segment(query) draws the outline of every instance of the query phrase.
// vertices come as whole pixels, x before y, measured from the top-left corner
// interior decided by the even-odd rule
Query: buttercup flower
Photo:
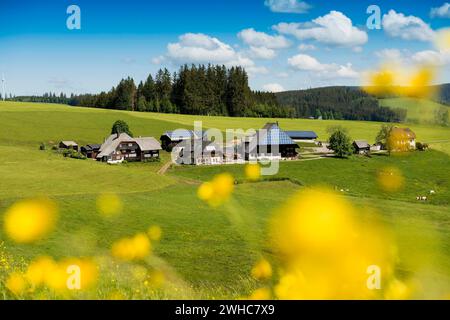
[[[49,233],[54,228],[57,212],[57,207],[53,202],[47,199],[37,199],[33,200],[24,200],[16,203],[9,208],[5,214],[4,219],[4,226],[6,234],[13,240],[18,243],[30,243],[41,239]]]
[[[270,264],[267,260],[263,259],[261,259],[252,269],[251,273],[253,278],[257,279],[258,280],[262,280],[270,278],[272,275],[272,268]]]
[[[132,237],[119,240],[113,244],[112,249],[112,255],[117,258],[123,260],[129,261],[134,260],[139,260],[143,259],[149,255],[151,251],[151,244],[149,239],[146,234],[140,233]]]
[[[11,274],[7,277],[6,284],[6,288],[16,295],[20,295],[25,291],[26,287],[26,282],[23,275],[19,273],[15,272]]]
[[[245,174],[247,178],[248,179],[252,181],[256,181],[260,179],[261,173],[261,169],[259,164],[255,163],[256,164],[247,164],[245,167]]]
[[[210,206],[215,207],[219,206],[225,202],[229,199],[233,191],[234,187],[234,180],[232,176],[227,173],[223,173],[214,177],[212,181],[203,183],[199,188],[197,192],[198,197],[202,200],[208,203]]]

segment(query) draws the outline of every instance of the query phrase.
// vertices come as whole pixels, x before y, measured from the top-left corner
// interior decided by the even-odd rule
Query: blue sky
[[[450,82],[450,52],[435,47],[434,36],[440,30],[450,26],[450,7],[445,0],[397,1],[287,0],[146,1],[66,0],[45,1],[1,0],[0,5],[0,73],[4,73],[7,81],[7,91],[17,95],[42,93],[48,91],[81,93],[108,90],[123,77],[130,76],[139,81],[163,66],[174,71],[183,63],[215,63],[244,66],[248,70],[252,89],[270,90],[295,89],[331,85],[359,85],[364,72],[377,67],[383,61],[395,60],[409,66],[422,63],[435,63],[441,72],[438,82]],[[366,8],[372,4],[379,5],[382,15],[382,30],[368,30]],[[67,7],[74,4],[81,8],[81,30],[70,30],[66,27]]]

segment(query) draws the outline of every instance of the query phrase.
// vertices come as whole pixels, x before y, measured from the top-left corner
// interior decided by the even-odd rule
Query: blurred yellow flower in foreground
[[[40,257],[33,261],[29,264],[25,275],[28,281],[34,286],[38,286],[47,283],[49,277],[56,268],[57,266],[55,261],[51,257],[47,257],[43,256],[45,257]]]
[[[377,95],[384,95],[393,93],[394,88],[395,84],[395,73],[392,67],[384,66],[379,70],[371,72],[368,76],[368,84],[363,89],[370,94]]]
[[[16,295],[21,295],[25,290],[27,286],[26,282],[23,275],[17,272],[14,272],[9,275],[6,281],[6,288]]]
[[[98,266],[93,259],[87,258],[69,258],[64,260],[60,263],[62,267],[66,272],[66,280],[75,271],[70,272],[70,267],[73,266],[79,268],[80,286],[79,290],[86,290],[92,287],[96,284],[98,277]]]
[[[113,216],[118,214],[122,212],[123,208],[123,204],[119,196],[113,193],[105,193],[100,195],[99,195],[96,202],[98,212],[103,215],[106,216]]]
[[[17,202],[8,209],[4,217],[4,226],[6,234],[13,240],[18,243],[30,243],[41,239],[47,235],[54,227],[57,214],[57,208],[55,203],[47,199],[35,199],[33,200],[25,200]]]
[[[225,202],[229,199],[233,191],[234,187],[234,179],[230,174],[226,173],[222,173],[214,177],[212,181],[208,182],[204,182],[198,189],[197,194],[200,199],[208,203],[210,206],[215,207],[219,206]]]
[[[391,63],[382,66],[379,70],[375,70],[369,73],[368,74],[364,88],[367,93],[378,96],[394,95],[421,98],[430,98],[435,92],[432,86],[434,79],[436,79],[436,71],[434,67],[427,65],[423,65],[412,68],[398,65]]]
[[[153,241],[158,241],[160,240],[162,235],[162,231],[160,227],[156,225],[152,225],[154,226],[150,226],[147,232],[149,239]]]
[[[145,233],[140,233],[130,238],[126,238],[116,241],[112,246],[112,255],[117,258],[123,260],[128,261],[135,260],[139,260],[143,259],[149,255],[151,251],[151,244],[149,239]]]
[[[272,275],[272,268],[270,264],[267,260],[263,259],[261,259],[252,269],[251,271],[252,277],[258,280],[260,280],[269,279]]]
[[[433,87],[432,88],[433,81],[436,77],[436,73],[435,69],[430,66],[422,66],[417,70],[409,77],[409,81],[407,82],[404,95],[411,97],[424,98],[431,97],[435,93]]]
[[[367,285],[368,273],[368,267],[375,265],[382,271],[383,279],[389,279],[392,275],[396,252],[389,234],[378,222],[370,220],[362,222],[357,218],[365,212],[358,212],[346,198],[327,189],[304,189],[295,194],[285,205],[276,212],[271,225],[272,243],[281,263],[280,280],[273,290],[279,299],[334,299],[375,298],[380,294],[380,290],[370,290]]]
[[[70,280],[72,275],[79,279],[79,288],[74,288],[77,290],[85,290],[90,288],[96,283],[98,276],[98,266],[92,259],[86,258],[68,258],[58,262],[49,257],[39,257],[30,263],[27,269],[25,276],[29,283],[34,287],[41,286],[46,286],[51,289],[58,291],[69,289],[68,284],[68,280]]]
[[[394,279],[389,283],[387,290],[386,288],[384,295],[385,299],[392,300],[403,300],[411,298],[412,292],[412,287],[408,285],[400,280]]]
[[[382,169],[378,174],[378,182],[381,188],[385,191],[390,192],[394,192],[398,191],[403,187],[404,181],[403,175],[399,169],[394,167],[389,167]]]
[[[260,179],[261,175],[261,169],[259,164],[257,163],[253,164],[247,164],[245,167],[245,174],[247,178],[248,179],[252,181],[256,181]]]
[[[265,288],[260,288],[253,291],[252,293],[248,298],[248,300],[270,300],[272,295],[270,290],[271,289],[263,287]]]

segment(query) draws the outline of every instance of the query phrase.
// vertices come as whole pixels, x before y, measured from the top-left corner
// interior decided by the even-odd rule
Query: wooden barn
[[[352,144],[356,154],[366,154],[370,153],[371,148],[369,144],[366,140],[355,140]]]
[[[72,149],[76,151],[78,151],[78,144],[74,141],[60,141],[59,145],[57,146],[61,149]]]
[[[88,144],[84,146],[83,146],[80,148],[80,152],[88,158],[95,159],[96,159],[101,147],[101,144]]]
[[[161,150],[161,146],[157,140],[152,137],[145,137],[133,138],[124,132],[119,134],[113,134],[109,136],[101,146],[97,156],[97,160],[105,161],[111,163],[119,163],[125,160],[128,161],[142,161],[154,158],[159,158],[159,150]]]

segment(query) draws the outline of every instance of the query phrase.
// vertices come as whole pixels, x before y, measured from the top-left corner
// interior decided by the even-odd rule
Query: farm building
[[[119,134],[113,134],[109,136],[101,146],[97,156],[97,160],[105,161],[111,163],[119,163],[125,160],[130,161],[141,161],[154,158],[159,158],[159,150],[161,150],[161,146],[157,140],[152,137],[145,137],[133,138],[124,132]]]
[[[393,150],[403,151],[407,149],[415,149],[416,147],[416,134],[409,128],[405,128],[393,127],[390,133],[390,137],[392,140],[393,146]]]
[[[284,159],[291,159],[296,157],[298,145],[290,138],[288,134],[279,127],[278,123],[267,123],[263,128],[259,130],[253,135],[245,138],[244,144],[245,160],[259,160],[263,159],[267,160]]]
[[[203,139],[205,134],[204,132],[195,132],[191,130],[179,129],[178,130],[172,131],[166,131],[160,138],[162,149],[163,149],[170,152],[176,145],[183,141],[189,140],[194,139],[192,140],[199,139]]]
[[[174,147],[172,152],[177,155],[176,163],[180,164],[207,165],[221,164],[224,163],[224,159],[223,148],[219,144],[209,141],[198,139],[194,140],[190,140],[180,143]]]
[[[72,149],[78,151],[78,144],[76,142],[72,141],[61,141],[59,144],[59,148],[62,149]]]
[[[315,143],[317,138],[318,138],[317,134],[313,131],[286,131],[286,133],[293,141],[297,143],[302,142],[311,143]]]
[[[87,157],[87,158],[96,159],[97,156],[101,147],[101,144],[87,144],[89,145],[82,146],[80,149],[81,153]]]
[[[367,154],[369,153],[371,148],[369,144],[366,140],[355,140],[352,144],[356,154]]]

